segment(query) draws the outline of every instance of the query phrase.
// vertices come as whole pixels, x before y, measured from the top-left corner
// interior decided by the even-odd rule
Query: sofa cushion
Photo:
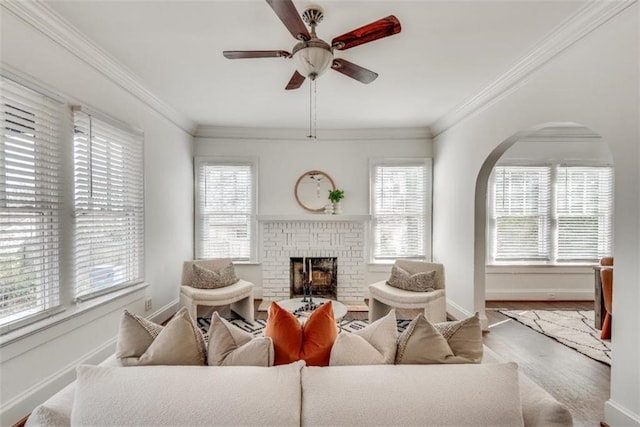
[[[173,317],[144,350],[142,354],[138,353],[144,345],[127,348],[133,340],[129,334],[133,331],[135,337],[144,335],[134,328],[126,328],[119,331],[117,346],[120,364],[124,366],[149,365],[205,365],[206,348],[203,335],[190,316],[187,309],[183,306]],[[123,318],[131,318],[125,311]]]
[[[482,330],[478,312],[474,316],[457,321],[434,323],[435,328],[444,336],[448,344],[455,355],[466,359],[474,363],[481,363],[483,353]]]
[[[476,334],[480,336],[480,341],[472,340],[466,341],[466,346],[462,346],[458,340],[460,356],[452,349],[447,340],[434,325],[425,318],[424,314],[420,314],[407,326],[398,339],[398,344],[395,364],[425,364],[448,363],[480,363],[482,355],[482,347],[480,323],[465,321],[455,323],[461,326],[449,338],[458,333],[467,333],[471,335],[470,329],[477,327]],[[471,349],[476,346],[475,350],[479,351],[479,359]],[[452,331],[452,327],[445,330]]]
[[[414,273],[416,274],[411,274],[397,265],[395,263],[392,267],[390,278],[386,283],[390,286],[400,289],[416,292],[430,292],[435,290],[436,286],[436,270]]]
[[[131,357],[138,357],[142,355],[164,327],[132,313],[125,309],[121,317],[120,322],[116,348],[116,357],[119,359]]]
[[[287,364],[297,360],[305,360],[308,366],[328,366],[332,346],[338,334],[331,301],[329,301],[313,311],[304,325],[291,313],[281,307],[275,302],[271,304],[264,335],[272,339],[275,352],[275,365]]]
[[[302,372],[302,426],[346,425],[353,426],[385,425],[420,426],[430,425],[447,426],[518,426],[523,424],[518,388],[517,365],[513,363],[501,364],[415,365],[342,366],[327,368],[305,368]],[[347,390],[353,390],[357,398],[344,398]]]
[[[573,426],[573,421],[571,413],[565,405],[561,403],[527,376],[520,371],[518,376],[519,380],[520,399],[521,399],[524,424],[527,427],[567,427]],[[503,359],[489,348],[485,346],[483,350],[483,356],[482,363],[504,363]]]
[[[210,328],[208,333],[209,337],[207,356],[208,365],[213,366],[237,366],[241,365],[248,366],[273,366],[274,362],[274,352],[272,340],[268,337],[253,337],[253,335],[240,329],[219,316],[215,310],[212,315]]]
[[[330,366],[351,365],[393,364],[396,352],[397,326],[395,311],[391,310],[387,315],[375,321],[361,330],[350,333],[342,332],[338,335],[330,354]]]
[[[137,367],[132,368],[81,366],[77,368],[77,386],[71,417],[71,425],[149,426],[168,425],[208,426],[213,425],[280,425],[300,426],[300,407],[301,401],[300,370],[304,363],[298,363],[272,368],[243,366],[233,367],[161,366]]]

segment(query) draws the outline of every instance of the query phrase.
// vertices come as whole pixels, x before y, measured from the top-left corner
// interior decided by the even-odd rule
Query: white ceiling
[[[495,1],[364,1],[319,0],[326,16],[317,29],[319,37],[329,42],[334,37],[390,14],[396,15],[403,26],[400,34],[340,52],[335,55],[377,72],[381,76],[373,83],[365,85],[329,69],[317,82],[318,129],[405,127],[424,127],[430,125],[504,73],[585,4],[585,0]],[[294,70],[292,60],[280,58],[229,60],[222,56],[222,50],[290,50],[296,42],[264,0],[203,1],[172,1],[56,0],[47,3],[50,7],[138,77],[146,88],[173,108],[200,125],[230,127],[306,128],[309,120],[309,86],[307,80],[298,91],[283,90]],[[302,12],[310,2],[294,0],[298,11]]]

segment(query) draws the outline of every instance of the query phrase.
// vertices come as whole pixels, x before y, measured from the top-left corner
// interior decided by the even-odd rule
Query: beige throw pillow
[[[122,316],[129,318],[124,322],[127,326],[119,331],[117,350],[118,360],[122,366],[155,365],[205,365],[206,347],[202,333],[191,318],[186,308],[182,307],[173,317],[164,328],[158,325],[161,329],[155,338],[147,346],[148,340],[138,328],[132,327],[129,322],[133,316],[127,312]],[[135,344],[135,337],[144,337],[141,342]]]
[[[116,348],[116,357],[119,359],[133,357],[137,358],[143,354],[164,327],[154,323],[138,315],[131,313],[125,309],[121,317]]]
[[[217,312],[213,312],[209,332],[208,355],[208,365],[213,366],[262,366],[266,367],[273,366],[274,362],[274,349],[272,341],[270,337],[254,337],[249,333],[244,331],[228,322],[220,317]]]
[[[393,265],[390,278],[386,283],[390,286],[400,289],[417,292],[430,292],[435,290],[435,285],[436,271],[421,272],[413,274],[411,274],[397,265]]]
[[[193,271],[193,276],[191,286],[195,288],[204,289],[214,289],[229,286],[238,282],[239,278],[236,276],[234,267],[232,263],[230,263],[217,271],[210,270],[195,264],[192,265]]]
[[[331,366],[360,365],[393,364],[396,352],[397,326],[395,311],[391,310],[387,315],[381,318],[359,331],[355,331],[351,333],[341,332],[334,343],[331,351],[329,365]]]
[[[482,335],[479,320],[477,316],[457,322],[446,322],[434,325],[429,322],[423,314],[419,314],[408,326],[398,339],[398,343],[395,364],[445,364],[468,363],[480,363],[482,356]]]

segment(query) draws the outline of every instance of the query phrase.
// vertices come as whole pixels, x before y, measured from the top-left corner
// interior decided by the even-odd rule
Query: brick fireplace
[[[336,258],[337,284],[336,296],[338,301],[349,302],[362,302],[364,298],[365,246],[365,226],[369,217],[365,215],[360,216],[344,215],[324,215],[319,214],[293,217],[264,216],[259,218],[262,240],[261,258],[262,268],[263,299],[268,301],[288,299],[291,293],[291,259],[314,258]]]

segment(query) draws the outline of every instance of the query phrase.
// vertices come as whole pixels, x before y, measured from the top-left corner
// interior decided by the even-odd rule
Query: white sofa
[[[501,363],[494,353],[485,348],[484,364],[448,365],[399,365],[304,367],[302,362],[270,368],[238,366],[234,367],[178,366],[118,367],[112,357],[98,367],[83,367],[79,369],[79,379],[59,392],[34,410],[26,426],[111,425],[327,425],[437,425],[572,426],[572,419],[568,410],[548,393],[517,371],[515,365]]]

